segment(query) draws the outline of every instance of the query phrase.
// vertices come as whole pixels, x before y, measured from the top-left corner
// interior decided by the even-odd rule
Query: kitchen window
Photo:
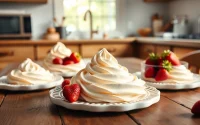
[[[89,20],[85,21],[83,19],[85,13],[89,8],[92,12],[93,16],[93,28],[95,31],[98,27],[98,30],[103,31],[112,31],[116,29],[116,0],[64,0],[64,13],[66,17],[66,19],[64,23],[65,26],[67,26],[67,29],[71,31],[88,31],[89,29]]]

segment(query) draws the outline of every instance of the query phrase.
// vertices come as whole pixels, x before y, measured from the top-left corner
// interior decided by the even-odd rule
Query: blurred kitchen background
[[[66,27],[67,31],[67,36],[64,38],[78,39],[89,38],[89,21],[84,21],[83,17],[86,11],[90,9],[93,15],[93,29],[99,31],[99,33],[94,35],[94,38],[101,38],[105,34],[111,37],[117,37],[136,36],[140,35],[138,30],[142,28],[150,28],[152,32],[151,35],[155,35],[160,36],[159,31],[159,27],[164,28],[162,32],[173,32],[173,27],[168,23],[173,23],[174,25],[178,25],[175,32],[179,34],[179,30],[186,30],[180,35],[189,35],[199,33],[198,29],[200,25],[200,10],[199,6],[200,4],[200,0],[4,0],[0,0],[0,8],[0,13],[8,13],[10,12],[31,14],[32,35],[32,39],[41,39],[46,32],[47,28],[52,27],[61,26]],[[165,36],[169,37],[170,33]],[[65,18],[62,24],[63,17]],[[180,26],[176,23],[182,24]],[[7,1],[5,2],[1,2],[2,1]]]
[[[200,0],[0,0],[0,69],[13,62],[20,62],[27,58],[30,58],[34,60],[43,60],[53,46],[59,41],[63,42],[70,49],[81,54],[83,58],[90,58],[102,48],[105,48],[116,57],[136,57],[142,59],[147,58],[149,53],[153,52],[158,54],[168,49],[176,53],[180,59],[188,53],[200,49]]]

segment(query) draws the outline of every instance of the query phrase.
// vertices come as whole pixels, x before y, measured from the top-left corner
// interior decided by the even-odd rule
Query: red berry
[[[65,79],[62,83],[62,89],[63,89],[65,85],[70,85],[70,79]]]
[[[171,61],[171,64],[176,66],[180,65],[180,62],[177,56],[172,52],[168,50],[165,50],[162,54],[162,58],[169,61],[170,63]]]
[[[63,62],[63,66],[64,65],[74,64],[75,63],[71,60],[66,60]]]
[[[162,81],[168,79],[169,75],[168,71],[165,69],[161,69],[163,68],[159,69],[155,77],[155,80],[158,81]]]
[[[69,58],[75,62],[73,63],[77,63],[80,62],[81,58],[80,54],[76,52],[75,52],[71,53],[71,54]]]
[[[145,64],[150,65],[155,65],[159,57],[157,57],[159,56],[154,53],[150,53],[148,58],[146,59]]]
[[[155,69],[152,67],[148,67],[145,72],[145,77],[148,78],[153,78],[155,75]]]
[[[72,103],[73,102],[77,101],[80,95],[80,89],[81,91],[79,84],[71,84],[73,85],[65,86],[64,85],[63,91],[63,95],[65,98],[67,100]]]
[[[200,100],[196,102],[193,106],[191,110],[192,113],[196,115],[200,115]]]
[[[53,64],[60,64],[60,66],[63,62],[63,60],[61,58],[57,57],[53,59]]]

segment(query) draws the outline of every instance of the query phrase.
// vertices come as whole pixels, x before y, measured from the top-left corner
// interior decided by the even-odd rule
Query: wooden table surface
[[[146,125],[200,125],[200,116],[195,116],[191,113],[191,109],[193,105],[196,101],[200,100],[200,89],[192,89],[194,90],[172,91],[161,91],[161,98],[159,102],[147,108],[126,112],[118,112],[120,113],[112,112],[96,113],[92,112],[80,111],[71,110],[52,104],[49,97],[49,90],[38,91],[28,92],[13,92],[4,90],[0,90],[0,125],[141,125],[139,124]],[[119,58],[119,63],[127,67],[131,73],[136,71],[140,71],[140,64],[141,60],[133,58]],[[4,69],[0,72],[0,76],[5,75],[14,68],[16,68],[18,64],[11,64]]]

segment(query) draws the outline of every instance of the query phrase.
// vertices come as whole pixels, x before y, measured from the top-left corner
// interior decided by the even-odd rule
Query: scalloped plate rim
[[[151,97],[150,99],[148,98],[141,100],[137,102],[117,103],[92,103],[81,101],[73,103],[69,103],[69,102],[63,99],[59,98],[57,98],[53,97],[54,90],[58,89],[58,87],[55,88],[50,90],[49,93],[50,98],[52,102],[53,103],[60,106],[67,108],[67,109],[78,110],[93,112],[121,112],[133,110],[139,109],[146,108],[156,103],[160,100],[160,91],[153,87],[150,87],[155,89],[157,93],[157,96]],[[58,93],[61,91],[58,91],[54,93]]]

